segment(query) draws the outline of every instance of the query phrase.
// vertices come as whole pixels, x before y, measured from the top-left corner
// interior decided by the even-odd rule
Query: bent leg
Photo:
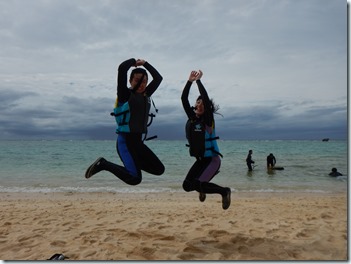
[[[196,161],[190,169],[185,179],[184,179],[182,187],[187,192],[193,191],[199,189],[199,181],[197,180],[200,176],[204,170],[206,166],[202,161],[198,160],[196,160]]]
[[[226,195],[227,191],[227,189],[226,187],[222,187],[216,184],[209,182],[199,182],[199,192],[204,193],[211,194],[215,193],[220,194],[223,196]]]
[[[211,194],[216,193],[222,195],[222,208],[225,210],[229,208],[231,201],[231,189],[227,187],[223,187],[213,183],[209,182],[218,172],[220,167],[221,162],[219,157],[214,157],[210,158],[205,158],[196,161],[190,170],[186,178],[183,183],[183,189],[188,192],[195,190],[200,193],[199,199],[202,203],[206,198],[206,194]]]
[[[140,183],[141,179],[140,177],[132,177],[124,167],[120,166],[108,161],[102,157],[100,157],[91,165],[90,165],[86,171],[85,176],[87,178],[89,178],[98,173],[101,171],[108,171],[110,172],[122,180],[126,183],[131,185],[135,185],[139,183]]]
[[[130,185],[135,185],[139,184],[142,180],[142,176],[141,171],[138,166],[138,162],[135,153],[135,149],[127,143],[134,140],[128,139],[128,135],[124,134],[119,134],[117,139],[116,146],[117,152],[124,165],[124,167],[113,163],[108,161],[104,162],[104,166],[105,170],[109,171],[124,182]]]
[[[142,144],[138,150],[138,159],[140,163],[140,169],[144,171],[154,175],[161,175],[165,172],[165,168],[163,164],[150,148],[143,143]]]
[[[139,164],[138,163],[137,148],[138,150],[138,135],[129,136],[128,134],[119,134],[116,145],[117,152],[124,165],[124,167],[113,163],[101,157],[96,160],[87,170],[85,174],[85,178],[89,178],[95,174],[103,170],[108,171],[113,174],[124,182],[130,185],[135,185],[139,184],[142,180],[142,176]],[[140,136],[140,143],[141,141],[141,134]]]
[[[219,170],[221,164],[221,160],[219,156],[215,156],[217,157],[212,157],[207,163],[205,168],[202,172],[199,178],[198,178],[200,182],[210,182],[215,175],[216,175]]]
[[[121,180],[126,183],[130,185],[136,185],[140,183],[142,179],[141,177],[130,174],[125,167],[115,164],[106,160],[103,165],[104,166],[104,170],[108,171],[113,174]]]
[[[215,193],[221,194],[222,196],[227,193],[227,189],[216,184],[210,182],[215,175],[216,175],[219,170],[221,163],[220,157],[218,155],[217,157],[207,158],[202,159],[201,161],[197,161],[197,165],[192,167],[193,171],[192,172],[197,174],[197,176],[193,177],[192,183],[192,187],[197,191],[201,193],[206,193],[210,194]]]

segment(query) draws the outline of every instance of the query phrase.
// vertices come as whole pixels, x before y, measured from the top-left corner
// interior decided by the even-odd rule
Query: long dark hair
[[[214,99],[210,99],[210,110],[213,114],[217,114],[222,116],[223,118],[223,115],[217,111],[221,108],[220,107],[218,104],[215,104]],[[202,101],[202,96],[200,95],[199,95],[196,101],[200,100],[201,99]]]

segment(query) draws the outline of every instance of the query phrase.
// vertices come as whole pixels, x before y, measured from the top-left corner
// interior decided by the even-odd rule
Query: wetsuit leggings
[[[208,157],[197,159],[189,171],[183,183],[183,189],[187,192],[193,191],[195,190],[202,193],[218,193],[222,195],[226,195],[227,189],[216,184],[210,182],[214,176],[218,173],[221,163],[220,156],[215,157]]]
[[[247,162],[247,166],[249,171],[252,171],[253,169],[251,164],[253,164],[251,162]]]
[[[135,185],[139,184],[142,180],[142,175],[141,170],[156,175],[160,175],[164,173],[165,167],[155,154],[143,143],[142,138],[142,134],[134,133],[120,133],[117,139],[116,146],[117,152],[125,167],[107,161],[103,163],[103,169],[108,171],[112,173],[117,177],[126,183],[130,185]]]

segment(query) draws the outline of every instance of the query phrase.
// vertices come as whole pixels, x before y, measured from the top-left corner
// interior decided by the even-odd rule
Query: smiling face
[[[198,115],[198,117],[204,114],[204,107],[202,99],[198,99],[195,104],[195,113],[197,117]]]
[[[130,80],[130,84],[133,89],[137,86],[140,81],[140,84],[137,90],[135,91],[138,93],[143,93],[145,91],[147,84],[148,80],[147,76],[142,74],[143,73],[135,73],[131,79]],[[141,80],[142,76],[144,78]]]

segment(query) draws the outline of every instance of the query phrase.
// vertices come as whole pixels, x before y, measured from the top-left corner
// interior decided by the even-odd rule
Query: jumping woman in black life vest
[[[159,175],[163,174],[165,169],[163,164],[158,158],[143,142],[142,135],[147,133],[148,119],[149,117],[151,96],[156,90],[162,81],[162,77],[154,67],[144,60],[140,59],[136,60],[132,58],[121,63],[118,68],[117,87],[117,97],[113,115],[115,116],[118,125],[116,131],[118,135],[116,144],[117,152],[124,166],[117,165],[101,157],[99,158],[86,170],[85,177],[89,178],[95,174],[103,170],[111,172],[117,177],[129,185],[138,185],[142,180],[142,170],[155,175]],[[129,80],[130,88],[127,85],[127,72],[132,67],[136,67],[131,73]],[[148,76],[146,70],[151,73],[153,80],[148,84]],[[137,67],[142,65],[145,69]]]
[[[186,192],[195,191],[199,192],[199,198],[201,202],[205,201],[206,195],[216,193],[222,195],[222,208],[225,210],[229,208],[231,200],[230,201],[231,189],[227,187],[222,187],[216,184],[210,182],[214,176],[218,173],[221,163],[219,149],[216,140],[214,116],[214,114],[218,109],[218,107],[214,105],[213,101],[209,99],[208,95],[203,85],[200,80],[203,74],[200,69],[199,72],[195,71],[191,72],[188,80],[184,88],[181,99],[182,101],[183,107],[189,119],[186,124],[186,136],[188,140],[190,155],[197,159],[189,171],[183,183],[183,188]],[[195,107],[191,107],[188,98],[190,89],[193,81],[196,81],[200,94],[200,95],[196,101]]]

